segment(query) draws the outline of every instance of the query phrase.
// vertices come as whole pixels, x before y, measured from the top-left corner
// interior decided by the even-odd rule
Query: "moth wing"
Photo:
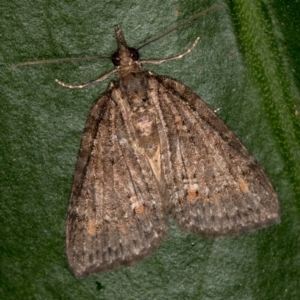
[[[170,200],[172,214],[181,227],[187,230],[212,236],[236,234],[277,223],[280,219],[280,209],[277,196],[268,178],[253,157],[223,122],[200,98],[184,85],[171,79],[159,77],[155,79],[157,87],[162,114],[166,127],[170,151],[170,159],[173,172],[175,190]]]
[[[144,158],[136,155],[130,142],[130,138],[119,109],[112,97],[112,88],[97,101],[89,113],[79,152],[68,210],[66,229],[66,251],[70,266],[77,276],[81,276],[108,269],[120,265],[130,264],[147,255],[158,245],[166,230],[165,218],[160,200],[156,201],[152,199],[160,199],[156,186],[155,179]]]

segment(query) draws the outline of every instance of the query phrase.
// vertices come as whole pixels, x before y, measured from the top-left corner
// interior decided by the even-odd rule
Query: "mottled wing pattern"
[[[280,210],[278,200],[271,184],[263,171],[255,160],[237,138],[206,104],[188,88],[180,83],[168,78],[152,76],[150,72],[149,81],[152,87],[152,95],[159,104],[166,129],[170,152],[170,159],[174,181],[174,189],[170,201],[170,208],[174,217],[181,227],[186,230],[204,234],[210,236],[216,236],[240,233],[279,222],[280,216]]]
[[[129,264],[147,255],[158,245],[166,230],[165,217],[161,203],[159,192],[151,187],[156,187],[155,179],[145,159],[140,155],[135,153],[131,144],[131,139],[121,116],[121,111],[112,97],[115,88],[113,85],[108,92],[98,100],[90,111],[82,140],[77,163],[69,205],[66,232],[66,247],[69,264],[76,275],[80,276],[112,268],[116,266]]]

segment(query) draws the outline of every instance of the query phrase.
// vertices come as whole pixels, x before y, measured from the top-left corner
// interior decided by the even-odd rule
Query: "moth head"
[[[125,39],[121,30],[120,26],[116,26],[116,36],[118,44],[118,51],[114,53],[112,57],[112,61],[115,66],[128,66],[139,59],[139,55],[138,51],[134,48],[132,48],[128,47]]]

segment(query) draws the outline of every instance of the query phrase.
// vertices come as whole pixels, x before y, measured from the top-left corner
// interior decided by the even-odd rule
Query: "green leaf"
[[[110,56],[117,49],[113,30],[116,23],[121,26],[129,45],[136,47],[201,11],[215,4],[213,1],[111,1],[61,1],[52,3],[43,1],[14,1],[2,0],[0,60],[1,80],[1,190],[1,249],[0,299],[273,299],[300,299],[299,209],[300,195],[299,105],[300,71],[299,55],[300,45],[300,7],[298,1],[261,1],[235,0],[219,1],[224,8],[207,15],[142,49],[140,58],[162,58],[178,54],[191,45],[198,35],[202,40],[191,53],[182,59],[157,66],[144,66],[157,74],[172,77],[190,87],[218,112],[221,117],[254,155],[268,175],[278,194],[282,210],[282,222],[278,225],[238,237],[210,239],[182,232],[171,219],[169,234],[155,254],[132,267],[121,268],[79,280],[70,273],[65,255],[64,234],[67,206],[78,149],[86,117],[91,106],[107,88],[112,78],[82,90],[68,90],[54,83],[55,78],[72,83],[85,82],[98,77],[114,67],[107,59],[93,63],[71,63],[33,66],[16,69],[11,68],[16,63],[31,60],[99,55]]]

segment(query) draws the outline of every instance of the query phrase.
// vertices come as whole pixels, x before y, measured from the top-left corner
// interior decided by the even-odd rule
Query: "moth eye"
[[[133,61],[137,61],[139,59],[139,55],[138,51],[134,48],[129,48],[130,53],[130,57],[131,57]]]
[[[120,64],[119,51],[118,51],[113,54],[111,59],[113,63],[115,66],[119,66]]]

